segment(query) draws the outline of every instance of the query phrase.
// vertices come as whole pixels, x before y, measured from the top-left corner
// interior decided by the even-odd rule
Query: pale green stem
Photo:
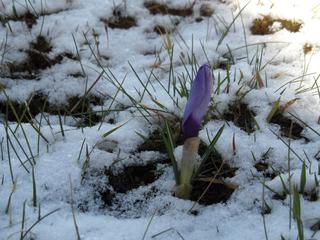
[[[200,139],[197,137],[193,137],[185,140],[183,148],[182,160],[181,161],[180,181],[180,185],[178,186],[177,187],[176,192],[176,196],[179,198],[185,199],[189,199],[192,188],[191,181],[195,166],[199,147]]]

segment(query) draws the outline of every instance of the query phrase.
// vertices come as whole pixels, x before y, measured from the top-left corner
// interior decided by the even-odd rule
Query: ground
[[[0,0],[0,239],[156,239],[222,239],[320,239],[319,175],[320,145],[319,63],[320,57],[320,3],[314,0],[251,0],[138,0],[134,1],[70,0],[14,0]],[[203,121],[199,136],[201,140],[199,158],[203,157],[218,131],[224,126],[222,133],[194,180],[191,200],[184,200],[174,197],[175,181],[171,162],[162,136],[166,121],[172,132],[175,157],[179,161],[183,143],[180,126],[190,87],[198,68],[201,64],[209,64],[213,77],[213,91],[209,109]]]

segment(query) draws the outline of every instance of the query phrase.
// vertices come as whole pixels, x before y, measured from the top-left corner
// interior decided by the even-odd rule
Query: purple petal
[[[198,134],[200,127],[201,122],[197,121],[199,120],[195,118],[193,114],[191,114],[183,123],[183,134],[185,139],[193,137],[198,136]]]
[[[211,96],[212,80],[210,69],[208,65],[202,65],[199,69],[196,77],[193,82],[190,93],[189,98],[185,110],[183,120],[183,132],[185,138],[198,136],[199,131],[201,122],[204,116],[208,109],[208,105],[210,101]]]

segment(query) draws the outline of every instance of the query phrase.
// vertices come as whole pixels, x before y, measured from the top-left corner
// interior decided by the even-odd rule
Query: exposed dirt
[[[294,121],[287,117],[286,117],[282,114],[277,114],[275,115],[274,115],[270,122],[276,124],[280,126],[280,131],[282,136],[287,137],[293,139],[304,139],[307,141],[309,140],[303,136],[302,133],[302,132],[304,128],[298,123]]]
[[[206,3],[205,3],[201,5],[200,8],[200,15],[204,17],[211,17],[213,15],[214,11],[214,10],[211,6],[210,4]]]
[[[66,11],[66,9],[58,9],[58,10],[50,12],[40,12],[36,13],[36,12],[33,13],[29,11],[24,12],[26,13],[21,14],[17,14],[10,16],[0,16],[0,23],[1,21],[2,25],[6,25],[8,22],[9,21],[16,21],[25,22],[25,23],[29,29],[33,29],[32,28],[36,23],[37,25],[37,19],[38,21],[39,17],[46,16],[53,14],[60,13],[58,12]]]
[[[136,26],[136,20],[132,17],[129,16],[125,17],[121,17],[113,18],[106,20],[107,19],[102,19],[103,23],[104,22],[111,28],[128,29],[134,26]]]
[[[231,105],[229,105],[229,109],[223,114],[223,118],[227,121],[232,121],[237,126],[248,133],[251,133],[255,131],[255,121],[254,116],[255,118],[255,113],[251,110],[249,109],[247,104],[239,102],[235,102]]]
[[[221,202],[226,202],[231,196],[234,191],[237,187],[236,185],[228,182],[225,182],[225,178],[230,178],[234,176],[237,169],[231,167],[227,164],[223,162],[221,155],[216,151],[214,150],[211,154],[207,160],[202,166],[194,180],[192,184],[193,188],[191,194],[191,200],[196,201],[201,204],[205,205],[209,205]],[[202,144],[201,143],[199,151],[200,155],[203,155],[207,147]]]
[[[303,194],[303,198],[306,200],[313,202],[318,201],[319,197],[319,191],[315,188],[310,192],[305,192],[301,194]]]
[[[139,146],[138,150],[139,152],[144,151],[158,151],[166,154],[167,150],[161,133],[161,129],[158,128],[147,139]],[[180,129],[180,122],[174,122],[175,120],[172,121],[175,123],[173,123],[171,128],[173,137],[173,142],[177,145],[182,145],[183,143],[183,138],[182,133]]]
[[[269,148],[258,160],[255,164],[254,166],[258,172],[261,172],[265,178],[268,178],[273,179],[280,174],[280,173],[271,167],[270,166],[269,161],[270,155],[270,151],[271,153],[272,148]]]
[[[37,94],[30,97],[25,103],[11,102],[0,102],[0,109],[1,113],[5,114],[8,121],[14,121],[29,122],[38,114],[42,112],[46,112],[51,114],[58,115],[67,116],[67,115],[76,117],[81,119],[78,123],[79,126],[91,126],[95,124],[101,120],[101,117],[92,112],[90,104],[96,105],[100,105],[103,101],[99,98],[94,96],[90,96],[85,99],[75,96],[68,99],[67,105],[54,105],[49,103],[47,96],[41,93],[37,93]]]
[[[263,18],[258,18],[254,20],[252,25],[250,29],[251,29],[251,33],[255,35],[264,35],[271,34],[276,32],[276,30],[271,29],[272,25],[277,22],[281,24],[280,29],[284,28],[291,32],[298,32],[300,29],[303,23],[285,19],[275,19],[268,15],[266,16],[261,17]]]
[[[31,43],[31,44],[32,49],[39,51],[39,52],[48,53],[52,50],[52,46],[51,46],[49,41],[43,36],[42,35],[38,35],[36,41]]]
[[[153,182],[157,179],[159,175],[157,171],[157,167],[155,163],[150,163],[146,165],[140,165],[128,166],[126,167],[119,173],[114,174],[110,169],[106,170],[105,173],[109,178],[109,182],[110,184],[113,188],[115,192],[120,193],[125,193],[133,189],[137,188],[141,186],[147,185]]]
[[[144,6],[148,9],[151,14],[156,15],[154,14],[170,15],[174,15],[178,16],[185,17],[189,16],[193,14],[193,4],[190,5],[180,9],[176,8],[172,8],[168,6],[165,4],[161,4],[156,2],[150,1],[144,3]]]
[[[2,17],[0,22],[4,25],[9,21],[21,21],[25,22],[28,28],[31,29],[34,24],[36,24],[38,17],[34,14],[33,14],[29,11],[27,11],[27,12],[21,15],[11,16]]]
[[[136,20],[134,17],[126,15],[122,9],[115,8],[113,11],[113,15],[111,18],[107,19],[101,19],[107,26],[111,28],[128,29],[137,25]]]
[[[17,63],[18,62],[9,63],[8,65],[10,72],[10,78],[15,79],[37,79],[39,72],[56,64],[61,63],[64,58],[68,58],[73,60],[77,59],[71,54],[66,52],[58,55],[51,59],[48,55],[52,49],[49,41],[43,36],[39,35],[34,42],[30,43],[30,49],[24,50],[27,55],[26,59],[21,62]]]
[[[145,186],[152,183],[158,179],[162,173],[161,170],[157,170],[158,163],[154,162],[150,162],[145,165],[137,165],[127,166],[120,170],[115,171],[111,168],[106,168],[101,174],[109,179],[108,182],[109,187],[105,189],[106,188],[99,189],[98,186],[94,186],[94,189],[96,189],[97,196],[101,198],[103,205],[111,210],[121,211],[119,212],[125,211],[126,205],[123,201],[124,194],[128,193],[130,191],[138,188],[141,186]],[[151,187],[151,188],[143,192],[144,196],[135,200],[134,202],[129,203],[133,206],[137,206],[143,204],[142,202],[148,201],[150,198],[155,197],[157,191],[155,187]],[[128,209],[126,210],[130,211],[133,209]]]
[[[309,228],[313,231],[316,232],[320,231],[320,219],[319,219]]]

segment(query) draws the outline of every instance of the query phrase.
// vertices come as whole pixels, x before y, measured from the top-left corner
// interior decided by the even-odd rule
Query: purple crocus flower
[[[185,139],[193,137],[197,137],[199,132],[201,123],[204,116],[208,109],[208,105],[210,101],[212,89],[212,77],[209,66],[206,64],[200,67],[197,73],[197,75],[192,84],[192,85],[188,101],[185,109],[182,126],[183,134]]]

